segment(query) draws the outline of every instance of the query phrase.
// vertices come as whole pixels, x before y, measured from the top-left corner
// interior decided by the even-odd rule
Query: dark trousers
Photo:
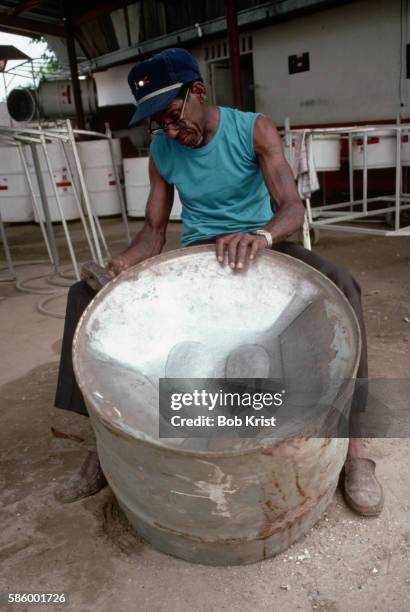
[[[56,407],[76,412],[84,415],[88,415],[84,400],[74,376],[72,360],[72,346],[74,334],[79,320],[85,309],[96,294],[83,280],[71,286],[68,295],[65,324],[55,403]],[[287,254],[308,264],[322,273],[335,283],[344,294],[352,306],[360,325],[362,341],[362,349],[356,378],[368,380],[368,366],[366,332],[361,302],[361,288],[347,269],[332,262],[314,252],[310,251],[295,243],[284,241],[274,246],[274,250]],[[361,385],[357,384],[353,399],[352,410],[365,410],[367,399],[367,384]],[[215,241],[206,241],[210,243]]]

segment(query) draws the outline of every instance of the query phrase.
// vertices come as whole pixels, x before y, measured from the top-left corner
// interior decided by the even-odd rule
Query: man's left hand
[[[236,233],[220,236],[216,241],[216,254],[218,262],[223,266],[226,250],[228,254],[228,263],[232,269],[240,270],[244,269],[249,260],[253,260],[258,250],[264,249],[269,246],[265,237],[248,233]]]

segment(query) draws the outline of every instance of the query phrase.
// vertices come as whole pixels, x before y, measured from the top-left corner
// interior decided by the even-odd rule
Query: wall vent
[[[288,64],[289,74],[294,74],[304,72],[310,70],[310,59],[309,54],[310,53],[306,52],[301,54],[288,56]]]
[[[210,61],[224,59],[229,59],[229,49],[228,44],[226,39],[222,41],[218,41],[211,45],[205,47],[205,60]],[[243,36],[239,38],[239,43],[240,55],[252,52],[253,43],[252,36]]]

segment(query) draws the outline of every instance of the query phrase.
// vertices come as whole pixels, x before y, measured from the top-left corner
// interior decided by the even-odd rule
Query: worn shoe
[[[70,503],[95,494],[107,485],[107,482],[101,467],[96,451],[89,451],[88,456],[78,472],[71,476],[67,482],[57,488],[54,493],[55,499],[62,503]]]
[[[373,460],[365,458],[348,458],[345,463],[344,468],[344,483],[343,492],[346,503],[359,515],[368,517],[377,516],[381,513],[384,503],[383,489],[375,474],[375,469],[376,465]]]

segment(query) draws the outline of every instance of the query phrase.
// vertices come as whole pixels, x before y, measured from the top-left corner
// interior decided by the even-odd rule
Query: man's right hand
[[[147,258],[147,255],[142,253],[141,249],[136,246],[132,247],[112,258],[107,264],[106,268],[108,273],[113,277],[117,276],[122,272]]]

